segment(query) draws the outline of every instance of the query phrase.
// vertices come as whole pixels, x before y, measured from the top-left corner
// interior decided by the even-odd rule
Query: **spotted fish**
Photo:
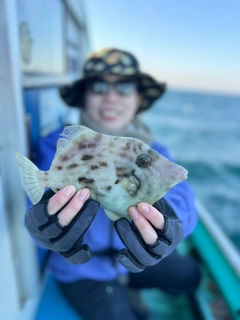
[[[55,193],[68,184],[75,185],[77,190],[85,187],[90,189],[91,198],[99,202],[111,220],[116,220],[122,217],[130,218],[128,212],[128,207],[136,205],[140,202],[145,202],[152,204],[164,196],[169,189],[178,183],[186,179],[188,173],[186,169],[162,156],[140,140],[134,138],[120,137],[98,133],[82,125],[66,126],[57,144],[57,149],[49,170],[47,171],[41,171],[26,157],[16,152],[16,159],[19,167],[22,183],[31,201],[35,204],[39,202],[43,195],[45,188],[50,187]]]

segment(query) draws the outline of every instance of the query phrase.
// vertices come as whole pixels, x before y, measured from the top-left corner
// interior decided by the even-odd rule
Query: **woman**
[[[122,319],[129,320],[140,319],[140,304],[135,311],[126,293],[125,288],[160,288],[171,294],[192,293],[196,288],[201,277],[197,263],[190,257],[182,257],[174,250],[179,242],[193,231],[197,220],[197,213],[194,204],[194,193],[185,181],[174,187],[160,200],[152,206],[146,203],[141,203],[129,209],[132,223],[123,218],[112,223],[97,202],[89,200],[90,192],[85,188],[77,192],[75,186],[67,186],[55,194],[51,191],[46,192],[41,202],[31,208],[26,215],[26,226],[32,236],[42,245],[52,251],[49,260],[49,266],[67,300],[85,320],[104,319]],[[98,132],[114,135],[135,137],[142,140],[164,156],[171,158],[166,148],[156,141],[153,134],[141,121],[137,115],[150,107],[165,91],[165,85],[158,82],[150,76],[141,72],[137,60],[131,53],[116,49],[105,49],[90,56],[85,63],[82,78],[70,85],[60,89],[62,99],[70,106],[81,108],[81,116],[80,123]],[[37,164],[43,171],[49,169],[62,128],[43,139],[39,144]],[[120,279],[127,279],[127,284],[122,284]]]

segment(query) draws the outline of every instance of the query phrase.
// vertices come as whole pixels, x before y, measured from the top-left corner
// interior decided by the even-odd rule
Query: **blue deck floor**
[[[54,319],[61,320],[80,320],[79,316],[76,313],[67,303],[59,289],[56,282],[52,276],[48,275],[46,278],[46,282],[44,287],[43,292],[38,308],[35,320],[50,320]]]

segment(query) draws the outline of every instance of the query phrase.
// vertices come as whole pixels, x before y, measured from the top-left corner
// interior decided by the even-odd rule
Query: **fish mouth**
[[[134,171],[133,171],[129,174],[123,175],[124,178],[128,181],[127,186],[127,191],[131,196],[135,196],[140,188],[141,187],[141,183],[137,176],[136,176]]]
[[[135,172],[132,172],[132,175],[128,177],[129,181],[133,184],[135,184],[137,189],[139,189],[141,187],[141,183],[137,176],[133,173]]]
[[[181,178],[181,181],[183,181],[187,179],[188,177],[188,172],[186,172],[181,176],[180,180]]]

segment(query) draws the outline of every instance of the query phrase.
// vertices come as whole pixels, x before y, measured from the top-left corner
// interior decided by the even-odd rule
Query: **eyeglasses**
[[[128,95],[134,92],[137,88],[137,82],[132,80],[128,81],[124,80],[115,82],[109,82],[102,80],[93,80],[95,81],[90,81],[87,86],[87,90],[92,93],[95,94],[103,95],[109,93],[110,87],[115,89],[114,90],[120,95]]]

